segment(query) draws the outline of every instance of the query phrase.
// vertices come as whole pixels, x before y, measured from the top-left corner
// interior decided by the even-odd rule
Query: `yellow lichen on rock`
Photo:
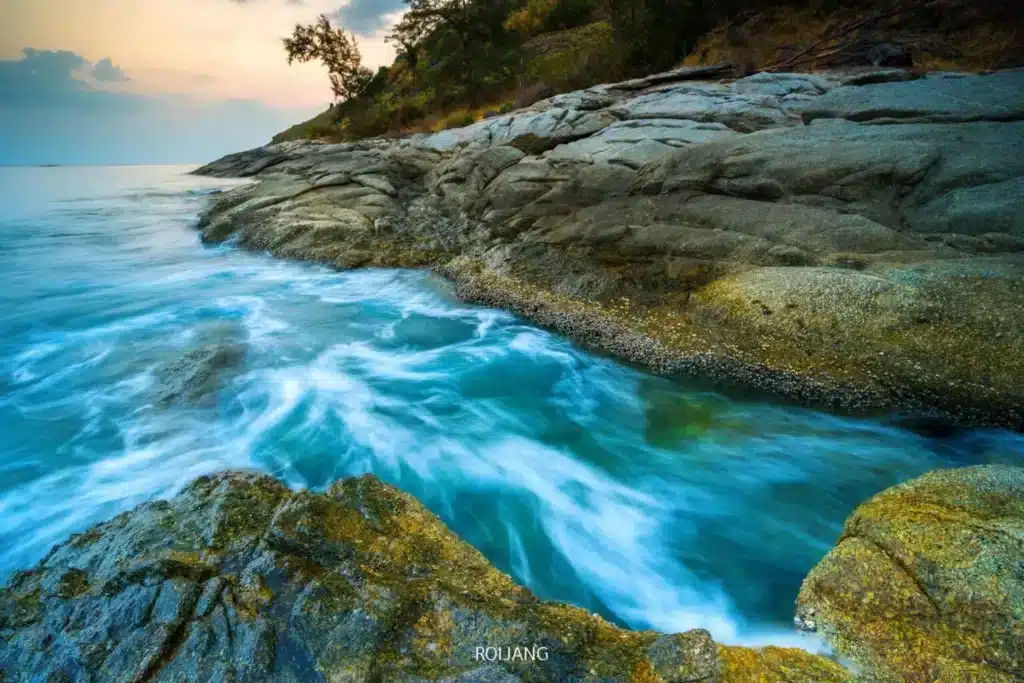
[[[719,655],[722,674],[721,683],[793,683],[799,681],[822,683],[847,683],[854,680],[849,672],[837,663],[825,657],[794,648],[767,647],[759,649],[719,645]]]
[[[880,680],[911,681],[961,681],[1007,683],[1024,678],[1024,572],[1024,469],[1005,466],[984,466],[937,471],[885,491],[861,506],[847,522],[838,544],[806,578],[798,598],[797,622],[805,627],[822,633],[839,650],[868,668]]]

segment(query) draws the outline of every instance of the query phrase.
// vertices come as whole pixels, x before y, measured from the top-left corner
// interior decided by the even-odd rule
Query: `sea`
[[[844,521],[857,505],[883,489],[937,468],[986,463],[1024,464],[1024,436],[996,430],[954,430],[937,438],[907,430],[889,418],[857,419],[708,390],[650,374],[597,354],[504,311],[461,303],[448,282],[426,271],[373,269],[346,271],[280,260],[227,245],[205,246],[196,231],[197,215],[212,195],[244,182],[193,177],[186,166],[0,167],[0,582],[40,560],[55,543],[143,502],[172,496],[194,477],[226,469],[258,470],[298,488],[323,489],[338,478],[369,473],[417,497],[463,539],[540,597],[579,605],[625,627],[674,632],[703,626],[722,643],[816,646],[792,628],[793,604],[803,578],[836,542]],[[229,344],[242,351],[206,401],[164,401],[167,367],[199,345]]]

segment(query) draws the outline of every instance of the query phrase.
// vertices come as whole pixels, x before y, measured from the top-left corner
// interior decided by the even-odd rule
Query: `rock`
[[[830,659],[795,650],[724,647],[700,630],[672,635],[622,630],[576,607],[541,601],[488,564],[478,552],[462,542],[417,501],[369,476],[338,481],[325,492],[291,491],[268,476],[231,472],[199,478],[171,500],[146,503],[59,545],[33,569],[15,575],[0,593],[0,680],[10,683],[44,680],[188,681],[443,681],[662,682],[783,683],[795,680],[839,683],[851,677]]]
[[[878,83],[888,83],[910,81],[921,77],[920,75],[900,68],[888,68],[882,69],[862,67],[846,69],[838,73],[838,84],[845,86],[860,86]]]
[[[860,506],[849,519],[835,548],[815,567],[804,582],[797,601],[797,625],[823,634],[837,649],[860,664],[875,681],[961,681],[1005,683],[1024,679],[1024,468],[991,465],[949,470],[939,470],[885,491]]]
[[[643,193],[668,193],[684,190],[816,206],[847,214],[858,214],[905,233],[949,232],[949,223],[937,224],[939,208],[958,212],[959,232],[985,232],[997,207],[1015,201],[1019,196],[1018,180],[1024,176],[1024,123],[981,123],[933,125],[867,126],[835,121],[819,125],[783,129],[713,141],[700,146],[677,150],[646,169],[638,182]],[[1000,216],[1008,232],[1019,231],[1019,211]],[[986,198],[982,204],[972,201],[979,196]]]
[[[688,120],[662,119],[641,119],[615,122],[589,137],[557,146],[547,154],[547,158],[589,163],[618,163],[637,169],[661,158],[681,146],[706,142],[737,135],[722,123],[700,123]]]
[[[539,111],[554,107],[584,111],[592,111],[604,109],[608,107],[621,99],[619,95],[607,88],[598,87],[596,88],[559,94],[536,103],[528,109]]]
[[[1024,123],[1016,113],[1024,72],[921,77],[899,69],[861,68],[810,74],[757,74],[731,82],[687,80],[725,73],[697,69],[559,95],[522,110],[435,135],[332,145],[292,143],[234,155],[207,167],[212,173],[252,174],[262,182],[219,194],[200,220],[203,238],[339,266],[430,267],[455,279],[459,293],[479,303],[503,306],[592,346],[661,372],[749,388],[801,403],[856,413],[890,412],[1024,429],[1024,218]],[[809,291],[822,297],[800,309]]]
[[[427,138],[426,143],[431,148],[444,151],[463,145],[474,147],[508,145],[529,153],[539,153],[563,143],[592,135],[615,121],[616,117],[605,111],[595,111],[556,107],[549,107],[539,111],[527,110],[523,112],[481,121],[465,128],[443,131]]]
[[[228,155],[219,160],[203,166],[193,172],[198,175],[221,177],[247,177],[256,175],[278,164],[318,150],[327,144],[319,141],[288,141],[252,150],[244,151]]]
[[[688,66],[614,84],[606,87],[610,90],[633,91],[646,89],[661,84],[728,76],[733,72],[735,65],[727,63],[713,65],[701,66]]]
[[[913,60],[909,52],[904,46],[887,42],[884,42],[873,45],[867,52],[867,59],[874,67],[889,66],[898,66],[905,67],[913,65]]]
[[[244,358],[244,348],[237,338],[237,330],[218,328],[205,330],[198,346],[191,348],[178,357],[159,366],[156,370],[158,380],[157,403],[164,405],[176,404],[209,405],[215,400],[215,395],[228,373],[233,373]]]
[[[876,123],[1002,121],[1020,121],[1024,116],[1024,72],[1018,70],[998,72],[982,76],[974,75],[957,78],[928,78],[902,83],[882,83],[834,89],[807,106],[803,113],[806,120],[821,118],[843,118],[848,120]]]
[[[787,125],[800,125],[800,118],[798,114],[783,107],[780,99],[767,95],[737,95],[736,86],[729,88],[723,86],[720,90],[681,88],[644,95],[615,106],[610,110],[617,116],[628,119],[684,119],[704,123],[720,123],[737,132],[748,132]]]
[[[834,86],[830,79],[816,74],[796,73],[777,73],[761,72],[736,81],[732,86],[732,90],[738,93],[763,95],[777,97],[799,94],[816,96],[831,90]]]

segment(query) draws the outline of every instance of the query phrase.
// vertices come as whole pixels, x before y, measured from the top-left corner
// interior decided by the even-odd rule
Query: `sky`
[[[373,68],[391,62],[395,53],[384,41],[385,33],[402,16],[403,0],[0,0],[0,165],[67,164],[199,163],[236,151],[264,144],[276,133],[325,109],[331,98],[328,76],[320,64],[288,65],[281,41],[297,23],[310,23],[322,12],[357,35],[365,64]]]

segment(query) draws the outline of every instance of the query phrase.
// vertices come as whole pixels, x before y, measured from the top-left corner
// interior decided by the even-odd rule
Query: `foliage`
[[[524,45],[525,61],[523,76],[525,80],[525,89],[542,89],[550,91],[547,96],[568,90],[585,88],[600,82],[614,79],[622,73],[622,63],[616,51],[613,30],[607,22],[596,22],[583,26],[562,31],[544,33]]]
[[[342,132],[338,124],[339,118],[337,109],[346,103],[334,105],[307,121],[297,124],[274,136],[271,142],[275,143],[302,138],[336,140],[342,138]]]
[[[844,11],[858,16],[880,11],[870,0],[551,0],[405,0],[407,11],[387,39],[398,51],[394,64],[373,74],[362,66],[354,37],[335,27],[322,15],[314,26],[296,26],[294,36],[284,40],[290,61],[322,60],[328,68],[335,97],[345,100],[315,119],[316,125],[286,132],[290,138],[307,134],[353,138],[427,130],[469,119],[462,112],[491,112],[503,102],[525,106],[556,93],[669,68],[688,56],[687,63],[729,61],[740,65],[740,71],[763,68],[792,46],[821,43]],[[912,37],[898,36],[897,42],[912,44],[918,57],[935,35],[961,31],[950,18],[967,14],[944,11],[955,4],[976,8],[995,4],[998,0],[891,0],[886,7],[914,6],[937,15],[945,27],[940,31],[915,25]],[[991,43],[1013,44],[1021,20],[1014,18],[996,33],[960,34],[959,53],[988,55]],[[928,49],[942,63],[959,59]],[[1006,59],[983,62],[1006,67]]]
[[[504,24],[507,30],[514,31],[522,35],[531,37],[541,32],[546,25],[551,15],[558,6],[559,0],[529,0],[527,6],[509,15]]]
[[[591,22],[598,6],[598,0],[528,0],[525,7],[510,14],[503,25],[507,30],[516,32],[525,38],[529,38],[545,32],[558,31],[573,28]]]
[[[610,20],[615,32],[615,38],[626,64],[632,69],[637,71],[661,69],[672,65],[692,48],[692,44],[700,34],[710,26],[713,0],[604,0]]]
[[[470,125],[476,121],[476,117],[473,112],[465,110],[457,110],[445,116],[441,121],[439,125],[439,129],[445,129],[462,127]]]
[[[439,105],[444,106],[463,101],[473,108],[511,73],[516,36],[505,29],[504,24],[509,14],[523,5],[524,0],[406,0],[408,10],[389,38],[412,68],[418,85],[432,87],[439,98]]]
[[[306,25],[296,24],[291,37],[282,39],[287,55],[289,65],[296,61],[303,63],[319,59],[327,67],[333,94],[336,99],[345,100],[358,96],[367,88],[373,78],[373,73],[362,65],[361,55],[354,35],[346,34],[341,28],[334,28],[326,15],[321,14],[314,24]]]

